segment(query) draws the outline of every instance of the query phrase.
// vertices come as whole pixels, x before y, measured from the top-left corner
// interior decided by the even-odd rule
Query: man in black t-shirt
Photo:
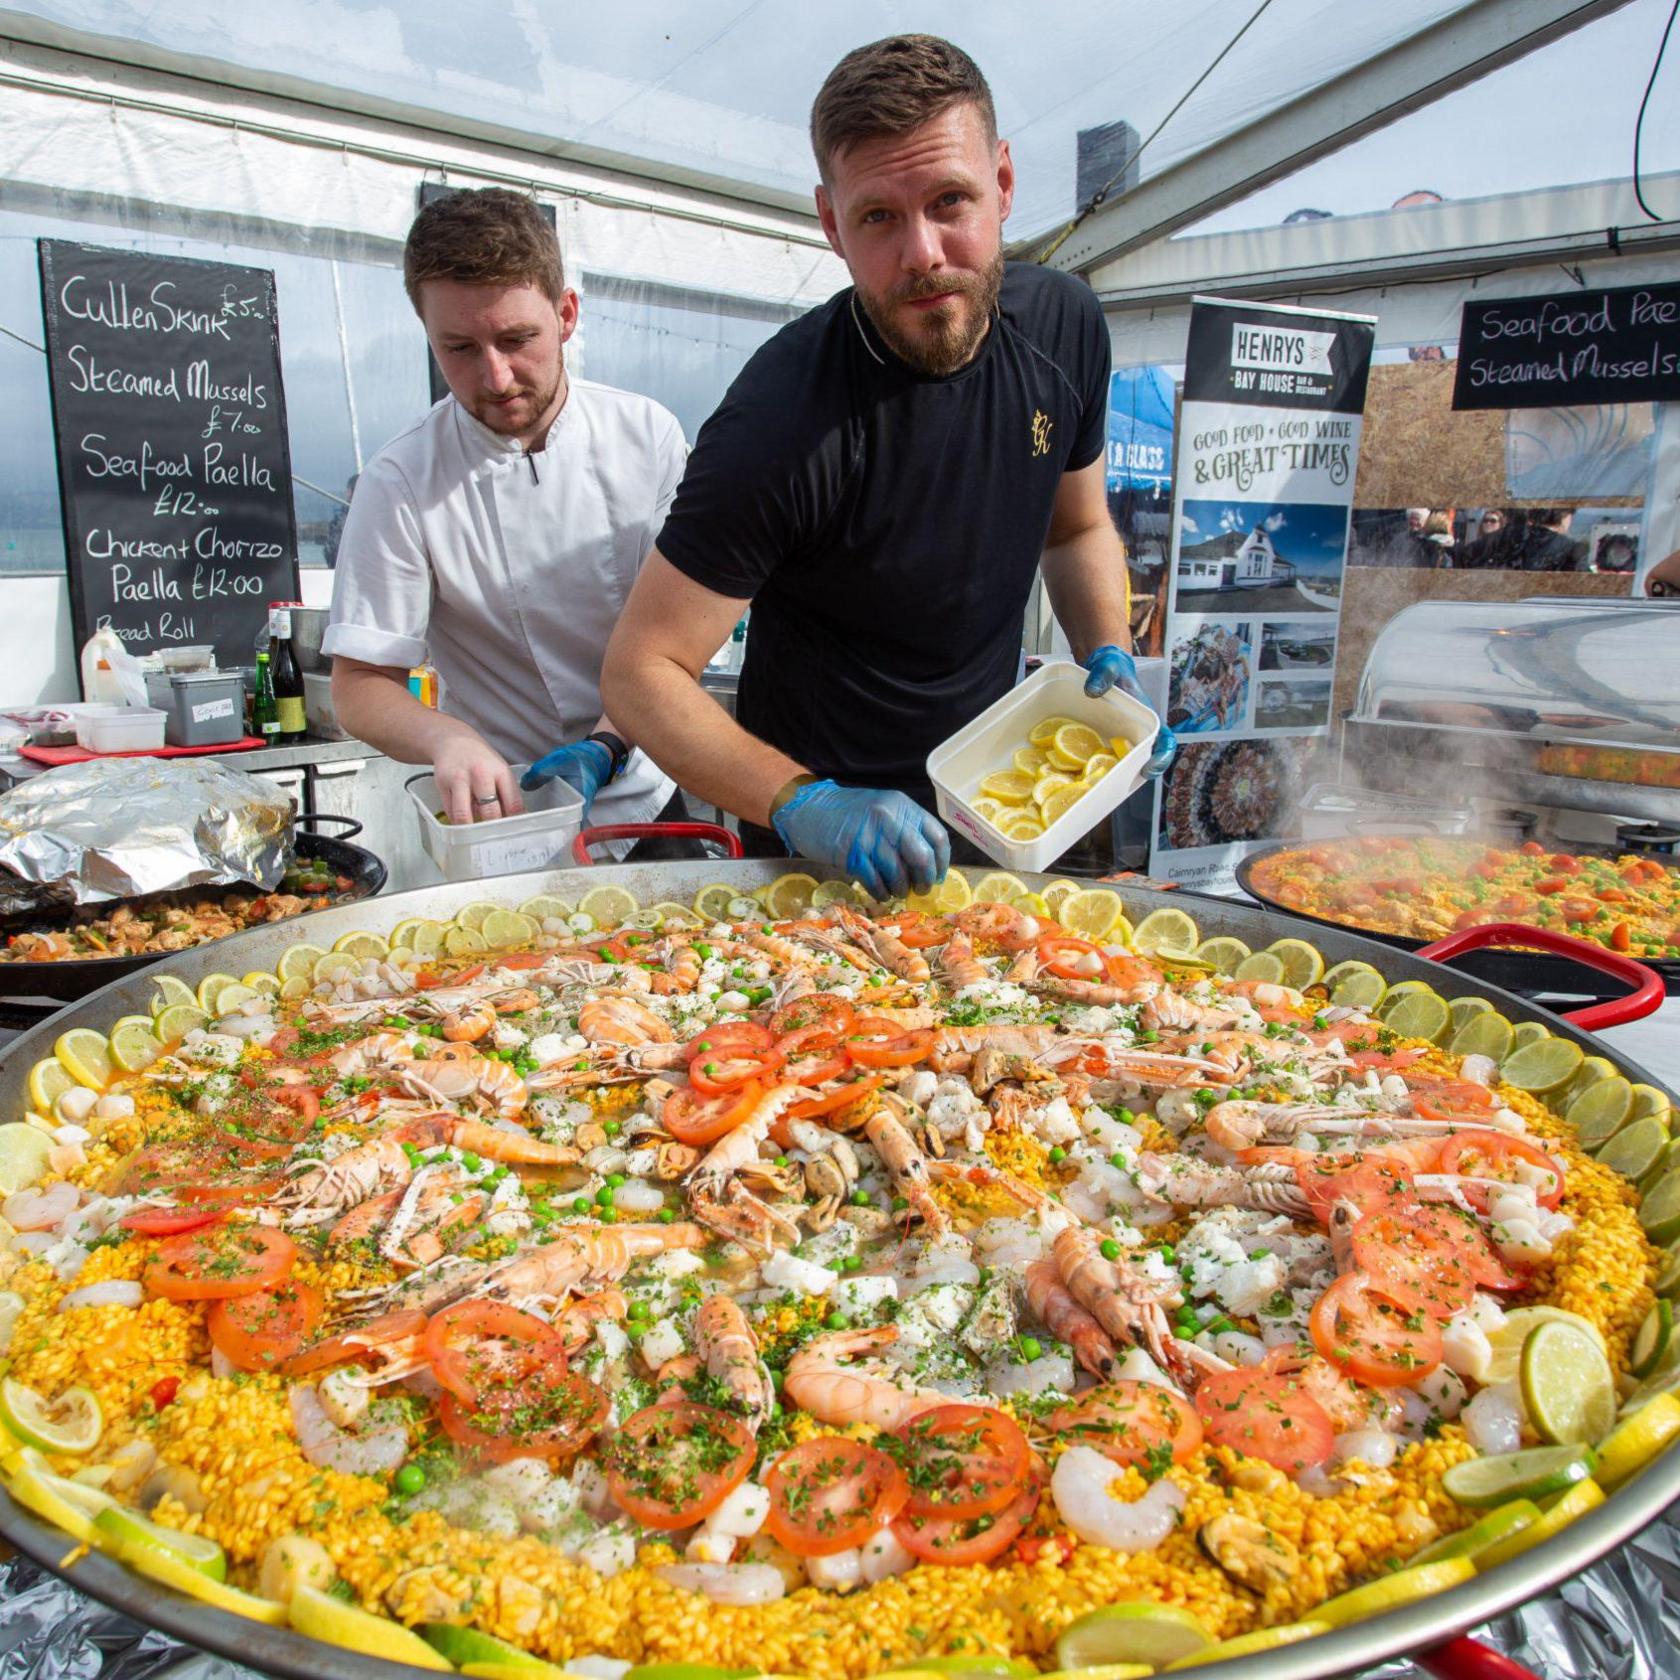
[[[932,884],[949,864],[949,840],[935,817],[924,761],[931,749],[1008,691],[1019,675],[1023,613],[1040,563],[1052,605],[1097,694],[1119,683],[1142,700],[1129,650],[1124,552],[1107,510],[1103,473],[1110,357],[1106,323],[1088,286],[1056,271],[1001,259],[1015,176],[983,76],[965,53],[936,37],[904,35],[853,51],[830,73],[812,111],[821,225],[855,284],[781,331],[755,354],[701,432],[671,513],[618,621],[601,676],[607,709],[678,784],[737,816],[761,853],[788,852],[839,865],[877,895]],[[751,601],[752,622],[734,724],[697,685],[700,670]],[[1172,754],[1163,728],[1156,769]]]

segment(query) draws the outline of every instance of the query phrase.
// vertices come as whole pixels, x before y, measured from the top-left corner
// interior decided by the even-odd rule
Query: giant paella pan
[[[1233,1676],[1304,1680],[1423,1650],[1439,1672],[1490,1672],[1462,1633],[1588,1565],[1680,1495],[1680,1349],[1670,1335],[1680,1184],[1668,1171],[1669,1097],[1588,1030],[1656,1007],[1660,986],[1605,952],[1636,991],[1583,1026],[1417,957],[1252,908],[1028,879],[884,907],[769,864],[732,861],[566,872],[440,887],[356,907],[254,932],[107,987],[13,1045],[0,1072],[7,1359],[0,1391],[0,1534],[95,1597],[188,1642],[281,1675],[373,1680],[392,1662],[496,1676],[729,1670],[854,1677],[894,1669],[1000,1675],[1096,1668],[1109,1680],[1200,1659]],[[1499,1062],[1402,1031],[1437,1014],[1508,1016],[1514,1041]],[[1351,964],[1378,974],[1388,1009],[1330,1004]],[[1591,1156],[1562,1114],[1596,1125]]]

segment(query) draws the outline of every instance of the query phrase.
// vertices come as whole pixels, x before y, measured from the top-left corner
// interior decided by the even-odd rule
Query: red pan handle
[[[1561,1017],[1584,1031],[1591,1032],[1635,1021],[1656,1012],[1665,996],[1663,979],[1648,966],[1589,942],[1543,928],[1517,923],[1492,923],[1469,928],[1424,947],[1416,954],[1428,960],[1444,963],[1465,952],[1489,946],[1537,946],[1624,981],[1636,989],[1629,995],[1565,1014]]]
[[[1461,1637],[1411,1654],[1412,1660],[1439,1680],[1536,1680],[1536,1676],[1528,1669],[1502,1654],[1471,1638]]]
[[[738,836],[723,826],[704,822],[681,822],[612,824],[585,828],[574,839],[572,850],[574,860],[581,867],[591,866],[590,846],[616,840],[662,837],[710,841],[721,845],[728,859],[739,859],[745,854]]]

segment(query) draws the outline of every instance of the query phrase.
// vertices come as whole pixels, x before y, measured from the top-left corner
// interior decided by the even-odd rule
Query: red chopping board
[[[20,756],[40,764],[55,767],[85,762],[98,758],[148,756],[169,757],[202,756],[247,751],[265,746],[262,737],[248,736],[231,742],[191,746],[165,746],[161,748],[98,754],[77,746],[53,747],[27,746],[20,749]]]

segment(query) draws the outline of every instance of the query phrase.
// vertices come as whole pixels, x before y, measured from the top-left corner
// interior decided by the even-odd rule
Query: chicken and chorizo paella
[[[1665,1244],[1680,1236],[1680,1183],[1646,1163],[1647,1196],[1583,1147],[1557,1112],[1590,1072],[1573,1043],[1501,1065],[1411,1041],[1311,984],[1227,976],[1217,946],[1149,953],[1105,893],[886,908],[808,881],[795,891],[595,918],[556,898],[353,938],[332,954],[295,946],[268,985],[166,982],[147,1047],[133,1026],[69,1032],[29,1079],[32,1113],[1,1129],[0,1462],[12,1498],[166,1585],[226,1609],[398,1660],[536,1677],[545,1663],[604,1678],[669,1662],[825,1677],[931,1667],[984,1674],[1197,1660],[1299,1639],[1466,1578],[1561,1529],[1680,1431]],[[1634,1128],[1668,1124],[1643,1096]]]

